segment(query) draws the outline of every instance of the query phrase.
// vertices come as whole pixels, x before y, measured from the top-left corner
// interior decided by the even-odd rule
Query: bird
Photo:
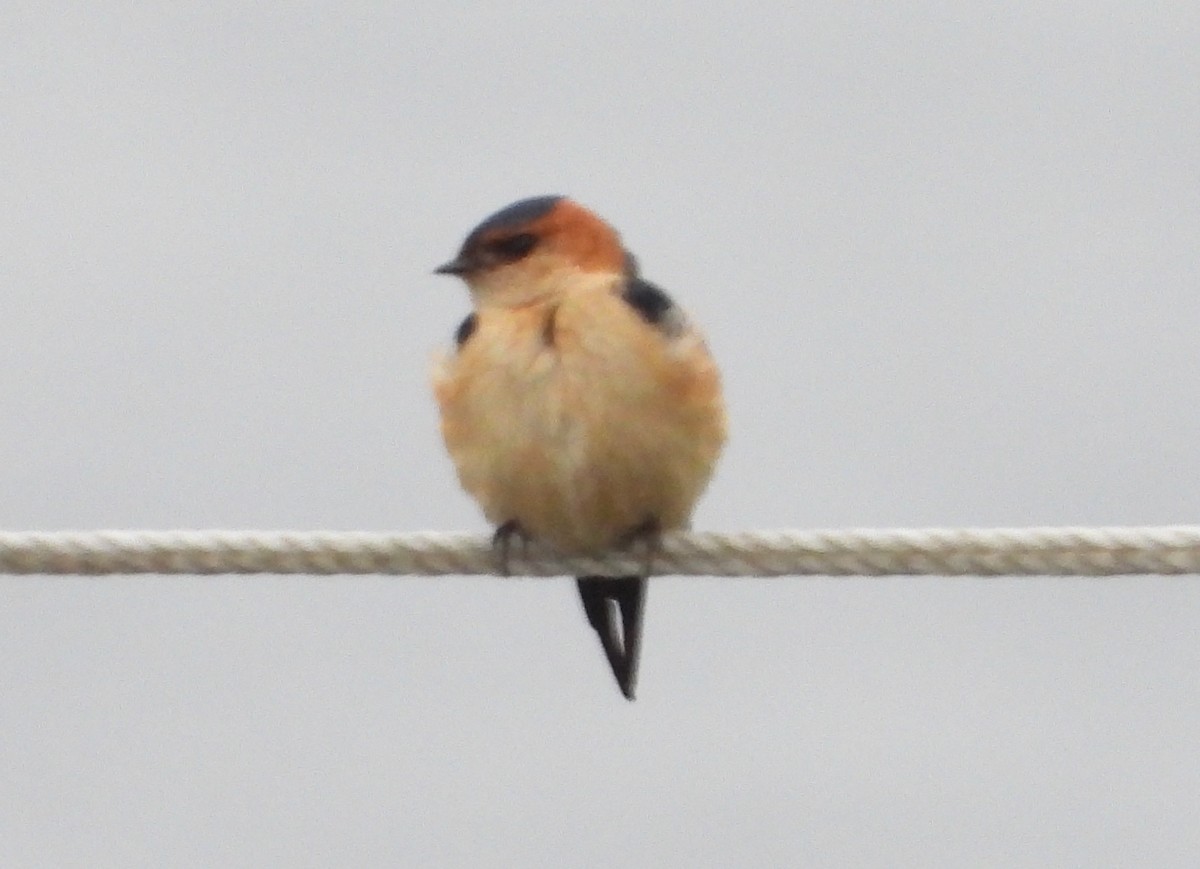
[[[460,483],[496,527],[493,542],[506,575],[510,543],[538,541],[566,555],[597,555],[614,548],[643,546],[647,574],[664,532],[688,529],[694,507],[709,483],[728,433],[720,374],[701,332],[665,291],[641,276],[638,259],[626,250],[618,232],[597,214],[565,195],[524,198],[489,215],[470,231],[453,258],[434,270],[465,281],[473,307],[455,331],[453,344],[436,362],[432,380],[442,436]],[[598,637],[618,687],[627,700],[635,699],[647,582],[646,576],[582,576],[575,581],[587,621]]]

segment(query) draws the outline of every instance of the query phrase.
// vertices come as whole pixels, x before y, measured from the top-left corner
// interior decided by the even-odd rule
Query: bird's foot
[[[623,548],[629,549],[640,548],[643,560],[642,571],[644,576],[650,576],[653,572],[654,559],[662,552],[662,530],[659,520],[655,517],[647,517],[644,521],[628,531],[619,539],[619,545]]]
[[[518,520],[508,520],[499,526],[494,533],[492,540],[493,551],[497,559],[498,572],[503,576],[510,576],[510,562],[513,539],[516,538],[520,543],[522,558],[527,555],[531,537]]]

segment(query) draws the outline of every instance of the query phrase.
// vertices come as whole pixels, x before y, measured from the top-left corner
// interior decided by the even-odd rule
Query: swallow
[[[454,257],[434,271],[463,279],[469,291],[473,310],[456,329],[453,346],[436,364],[433,379],[443,438],[460,482],[497,529],[495,541],[505,573],[512,539],[543,541],[563,554],[596,555],[619,546],[644,545],[648,572],[662,532],[687,529],[696,503],[708,484],[728,433],[719,373],[700,331],[665,291],[641,276],[638,263],[612,226],[588,209],[563,195],[523,199],[492,214],[472,229]],[[576,581],[586,620],[595,631],[623,696],[635,699],[647,578],[584,576]]]

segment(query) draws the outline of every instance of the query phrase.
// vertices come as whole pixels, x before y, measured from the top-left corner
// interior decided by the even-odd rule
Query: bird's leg
[[[662,532],[660,523],[657,517],[650,516],[620,537],[619,543],[622,547],[631,549],[638,545],[642,547],[643,566],[643,575],[650,576],[653,572],[654,559],[662,552]]]
[[[501,575],[506,577],[510,575],[510,560],[513,537],[519,539],[521,547],[521,556],[525,557],[528,553],[528,545],[531,539],[529,535],[519,521],[513,519],[505,522],[498,527],[493,535],[492,542],[493,550],[497,558],[498,570]]]

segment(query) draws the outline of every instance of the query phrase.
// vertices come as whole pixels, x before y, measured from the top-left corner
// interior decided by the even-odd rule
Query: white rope
[[[1200,574],[1200,526],[1161,527],[846,530],[668,534],[652,562],[654,575],[745,577],[822,575],[1061,576]],[[417,533],[218,531],[180,531],[0,532],[0,574],[114,575],[131,574],[375,574],[424,576],[496,574],[498,562],[489,537],[465,534]],[[602,558],[563,558],[533,545],[525,553],[518,543],[512,549],[509,570],[514,576],[621,575],[645,572],[646,558],[639,552],[618,553]]]

